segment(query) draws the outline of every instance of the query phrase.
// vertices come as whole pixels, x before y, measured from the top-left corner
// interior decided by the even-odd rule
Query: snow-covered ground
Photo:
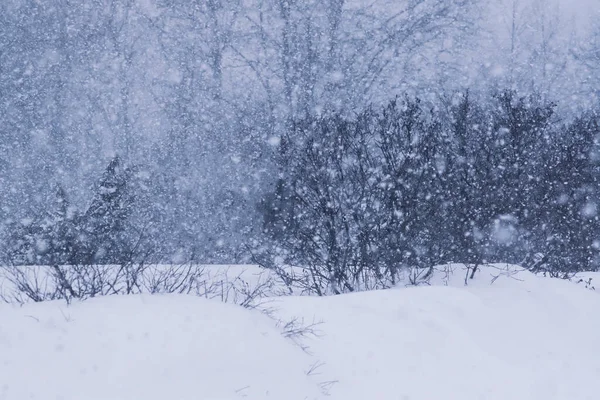
[[[600,293],[571,282],[535,276],[511,267],[493,266],[483,268],[464,286],[465,270],[455,265],[447,272],[438,272],[427,285],[320,298],[305,296],[272,298],[266,305],[276,312],[274,318],[254,310],[197,297],[177,295],[108,296],[66,306],[63,302],[0,306],[0,399],[128,400],[189,399],[224,400],[237,398],[291,400],[330,398],[344,400],[385,399],[419,400],[452,399],[571,400],[600,399]],[[283,328],[276,320],[288,321],[295,317],[307,324],[322,320],[315,328],[317,335],[292,340],[281,335]]]
[[[94,299],[66,307],[64,303],[50,302],[15,308],[0,305],[0,399],[13,400],[37,399],[44,400],[135,400],[195,399],[220,400],[241,398],[258,399],[315,399],[320,393],[318,386],[303,372],[310,367],[310,357],[283,337],[271,319],[257,311],[253,312],[234,305],[197,297],[178,295],[112,296]]]

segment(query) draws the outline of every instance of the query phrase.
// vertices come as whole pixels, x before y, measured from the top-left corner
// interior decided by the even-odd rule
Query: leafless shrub
[[[44,273],[42,274],[37,268],[27,267],[22,267],[8,266],[0,269],[0,280],[4,282],[0,296],[3,301],[7,303],[12,303],[23,304],[27,302],[39,302],[58,299],[59,295],[53,282],[52,277]]]
[[[305,370],[305,372],[307,376],[311,376],[320,375],[319,369],[325,365],[322,361],[317,361],[311,365],[310,366],[306,372]]]
[[[182,265],[170,265],[167,267],[156,265],[148,266],[140,278],[140,284],[143,291],[153,294],[164,293],[193,294],[198,294],[197,286],[199,285],[205,272],[203,267],[190,264],[184,264]]]
[[[545,277],[555,278],[567,280],[571,280],[577,275],[578,271],[568,271],[556,270],[552,270],[548,269],[550,270],[544,270],[540,272],[541,275]]]
[[[336,380],[329,380],[331,381],[327,381],[319,383],[319,388],[320,386],[321,391],[325,396],[329,396],[332,387],[340,381]]]
[[[593,290],[595,291],[596,289],[594,285],[592,283],[593,278],[591,277],[590,277],[586,279],[582,278],[581,278],[575,282],[579,284],[583,283],[586,289]]]
[[[260,253],[252,252],[252,258],[253,262],[265,269],[271,271],[275,274],[286,289],[288,294],[310,294],[323,295],[320,279],[324,279],[324,277],[319,278],[318,271],[309,267],[305,268],[295,268],[288,265],[283,265],[276,261],[278,257],[267,249]]]
[[[160,265],[130,262],[119,265],[25,266],[15,266],[5,267],[0,270],[0,282],[3,286],[0,292],[0,299],[5,302],[23,304],[29,302],[38,302],[61,299],[69,303],[75,300],[83,300],[99,296],[115,295],[172,293],[192,295],[238,304],[246,308],[257,308],[265,302],[265,297],[285,294],[285,290],[279,289],[272,275],[266,272],[252,276],[251,282],[244,279],[245,269],[235,275],[228,269],[215,272],[206,267],[190,263],[179,265]]]
[[[234,302],[246,308],[264,308],[264,302],[263,298],[265,293],[272,293],[275,285],[274,280],[269,278],[263,280],[264,272],[258,276],[256,284],[252,285],[238,276],[236,279],[236,289],[234,293],[236,297]]]
[[[408,282],[407,286],[411,286],[430,285],[429,281],[434,271],[434,267],[428,268],[410,268],[408,271]]]
[[[449,284],[450,279],[451,275],[455,273],[455,267],[451,264],[447,264],[442,267],[442,271],[443,275],[442,280],[446,286]]]
[[[319,370],[326,364],[323,362],[318,360],[309,367],[307,371],[305,371],[306,375],[312,377],[321,375],[321,372]],[[318,384],[322,394],[325,396],[329,396],[330,394],[331,387],[339,381],[336,380],[330,380],[321,382]]]
[[[488,265],[488,267],[498,270],[498,274],[490,274],[492,278],[490,284],[493,284],[497,279],[501,277],[505,277],[516,280],[521,281],[523,280],[516,277],[519,273],[524,272],[524,269],[513,266],[507,264],[503,267],[492,265]]]
[[[309,346],[305,344],[305,339],[312,337],[320,337],[321,333],[317,328],[323,323],[320,321],[314,321],[307,323],[305,322],[304,318],[295,317],[286,321],[281,321],[277,324],[281,326],[283,336],[291,340],[305,352],[311,355]]]
[[[476,273],[481,265],[482,264],[476,263],[472,264],[463,264],[465,268],[464,268],[466,271],[464,279],[464,285],[467,286],[469,281],[474,279]]]
[[[319,266],[310,266],[300,267],[285,265],[278,265],[266,257],[254,257],[253,261],[266,270],[270,271],[277,276],[278,281],[286,288],[286,293],[281,292],[281,295],[287,294],[324,296],[340,292],[340,288],[336,286],[335,280],[327,275],[327,269]],[[345,278],[347,284],[341,292],[351,292],[389,289],[408,280],[408,285],[427,285],[433,273],[433,268],[403,268],[390,269],[394,271],[393,277],[390,273],[382,274],[378,269],[360,268],[352,268],[357,272],[349,275]]]

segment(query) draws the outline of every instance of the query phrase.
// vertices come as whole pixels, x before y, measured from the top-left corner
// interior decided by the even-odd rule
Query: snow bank
[[[324,321],[322,338],[309,341],[312,352],[323,364],[320,370],[323,374],[336,376],[339,381],[331,388],[334,399],[469,400],[473,399],[550,400],[600,399],[600,294],[567,281],[538,277],[514,267],[494,266],[482,268],[468,286],[464,286],[465,271],[459,266],[452,266],[454,272],[447,281],[439,271],[432,280],[436,285],[367,292],[328,298],[284,298],[278,304],[283,316],[302,315]]]
[[[320,335],[303,339],[302,344],[309,346],[310,355],[282,336],[274,321],[259,312],[220,302],[185,296],[117,296],[95,299],[67,307],[64,303],[27,304],[20,308],[0,304],[0,399],[128,400],[139,399],[247,399],[432,400],[554,400],[600,399],[600,294],[572,282],[540,277],[511,266],[490,266],[481,268],[465,287],[466,270],[460,264],[437,269],[428,285],[320,298],[304,296],[271,298],[269,304],[283,321],[298,316],[306,322],[323,321],[317,328]],[[323,388],[331,394],[329,398],[320,392]]]
[[[244,398],[253,399],[314,399],[321,393],[317,385],[305,372],[312,362],[302,350],[283,337],[272,320],[257,311],[247,310],[237,306],[190,296],[112,296],[87,301],[67,307],[64,303],[54,302],[24,305],[22,309],[0,304],[0,399],[87,400],[110,400],[195,399],[218,400]]]

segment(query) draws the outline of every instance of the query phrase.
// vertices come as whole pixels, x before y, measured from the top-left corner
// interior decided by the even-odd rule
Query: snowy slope
[[[432,280],[432,285],[320,298],[306,296],[273,298],[269,304],[282,319],[303,318],[306,322],[325,321],[317,327],[320,336],[303,339],[302,343],[309,346],[309,355],[283,336],[273,320],[256,311],[189,296],[118,296],[96,299],[68,307],[61,303],[27,304],[20,308],[0,304],[0,399],[208,399],[318,399],[362,400],[366,399],[441,400],[509,399],[514,400],[600,399],[600,293],[567,281],[537,277],[514,268],[484,267],[465,288],[463,268],[455,266],[449,280],[439,271]],[[328,389],[330,396],[322,395],[320,388]]]
[[[312,351],[324,364],[321,370],[324,374],[334,374],[340,381],[331,389],[335,399],[408,399],[412,400],[453,399],[551,400],[600,399],[600,294],[566,281],[537,277],[527,272],[520,272],[512,277],[500,276],[491,284],[491,280],[501,272],[495,268],[483,268],[465,288],[463,270],[457,267],[447,286],[414,287],[375,292],[367,292],[324,299],[314,298],[287,298],[280,301],[282,313],[289,316],[300,314],[325,321],[323,338],[309,341]]]
[[[270,319],[258,312],[246,310],[234,305],[187,296],[114,296],[89,301],[68,307],[61,303],[29,304],[21,308],[0,305],[0,399],[13,400],[35,399],[48,400],[174,400],[193,399],[219,400],[245,398],[252,399],[314,399],[320,394],[319,386],[304,374],[312,362],[306,354],[283,337]]]

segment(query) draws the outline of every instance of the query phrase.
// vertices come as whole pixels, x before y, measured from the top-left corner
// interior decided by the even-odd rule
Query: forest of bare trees
[[[596,146],[600,40],[600,24],[569,12],[565,2],[554,0],[375,0],[201,0],[101,0],[90,2],[74,0],[10,0],[0,3],[0,251],[3,263],[114,262],[135,250],[158,261],[245,262],[283,251],[283,258],[308,265],[351,265],[350,275],[369,267],[393,280],[393,268],[451,261],[552,262],[561,268],[596,268]],[[344,206],[338,209],[321,197],[326,187]],[[327,229],[335,231],[336,243],[324,237]],[[511,247],[496,243],[510,233]],[[342,161],[347,158],[357,162],[357,170]],[[298,197],[308,202],[299,210]]]

